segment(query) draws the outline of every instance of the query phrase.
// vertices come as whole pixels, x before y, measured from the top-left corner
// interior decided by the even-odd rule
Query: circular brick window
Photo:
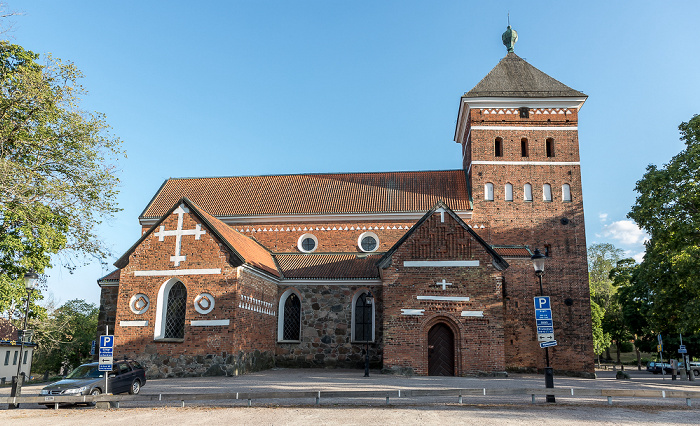
[[[316,250],[318,245],[318,241],[316,237],[312,234],[304,234],[299,238],[297,246],[299,250],[305,253],[310,253]]]
[[[379,246],[379,240],[378,236],[374,233],[369,231],[361,234],[358,239],[358,246],[362,252],[373,252],[377,250]]]

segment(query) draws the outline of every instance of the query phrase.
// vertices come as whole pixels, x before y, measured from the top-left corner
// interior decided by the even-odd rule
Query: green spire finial
[[[503,43],[507,48],[507,53],[514,52],[514,45],[518,38],[517,32],[514,30],[512,30],[510,25],[508,25],[507,29],[502,35],[502,39]]]

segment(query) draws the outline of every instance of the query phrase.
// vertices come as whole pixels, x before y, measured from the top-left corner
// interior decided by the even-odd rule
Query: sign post
[[[553,371],[550,366],[548,348],[557,345],[554,335],[553,321],[550,297],[541,295],[534,297],[535,316],[538,342],[540,347],[545,349],[545,356],[547,366],[545,370],[545,384],[547,388],[554,388],[553,377]],[[555,395],[546,395],[547,402],[555,402]]]
[[[108,334],[108,328],[106,330],[107,334],[100,336],[99,355],[99,360],[98,371],[105,371],[105,394],[108,394],[108,383],[109,373],[113,367],[114,336]]]

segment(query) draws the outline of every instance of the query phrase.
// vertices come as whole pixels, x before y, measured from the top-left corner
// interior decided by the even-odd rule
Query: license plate
[[[54,397],[52,396],[46,396],[45,399],[45,401],[54,401]]]

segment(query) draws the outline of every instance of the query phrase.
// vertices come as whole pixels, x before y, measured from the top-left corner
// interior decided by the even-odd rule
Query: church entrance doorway
[[[433,376],[454,376],[454,334],[448,325],[444,323],[437,323],[428,331],[428,375]]]

